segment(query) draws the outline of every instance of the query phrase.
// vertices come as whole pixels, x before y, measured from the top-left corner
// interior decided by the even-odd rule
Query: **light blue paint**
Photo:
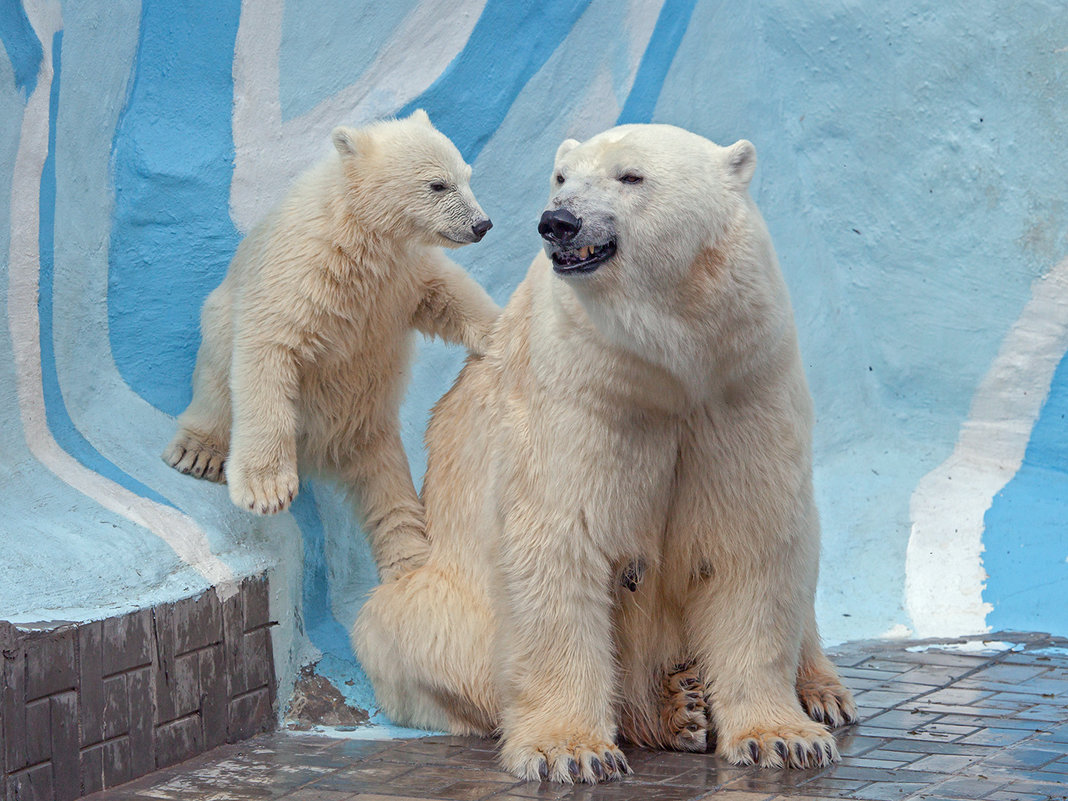
[[[627,100],[617,120],[617,124],[642,123],[650,122],[665,78],[687,28],[697,0],[665,0],[649,43],[640,65]]]
[[[40,263],[38,304],[40,325],[40,342],[43,390],[48,425],[58,444],[86,467],[140,495],[160,503],[171,505],[164,497],[127,474],[101,455],[85,438],[70,419],[60,387],[56,365],[53,335],[53,302],[55,209],[56,201],[56,122],[59,112],[59,96],[61,81],[61,53],[63,32],[59,31],[53,37],[53,72],[50,99],[49,153],[43,166],[40,184],[40,208],[39,247]]]
[[[513,102],[524,86],[546,61],[590,4],[590,0],[559,0],[546,4],[517,3],[510,0],[488,0],[463,50],[428,89],[400,111],[399,116],[405,116],[418,107],[427,110],[436,127],[452,139],[467,161],[473,161],[506,115]],[[576,76],[576,87],[560,86],[560,92],[567,93],[581,85],[581,76]]]
[[[44,59],[43,48],[27,17],[21,0],[0,0],[0,37],[14,73],[15,83],[25,102],[36,88],[40,67]]]
[[[373,61],[396,28],[418,4],[418,0],[393,0],[376,3],[327,3],[320,0],[286,0],[284,6],[281,43],[279,53],[279,92],[283,121],[301,115],[356,81]]]
[[[305,481],[291,507],[291,512],[300,527],[303,543],[303,567],[304,571],[302,597],[303,621],[306,633],[315,645],[326,654],[354,661],[354,657],[347,632],[333,616],[330,598],[330,589],[327,579],[324,530],[316,507],[312,484]]]
[[[229,185],[232,174],[233,144],[231,129],[233,51],[240,8],[240,0],[193,0],[179,5],[161,0],[146,0],[142,7],[141,34],[131,94],[115,136],[113,156],[116,195],[110,251],[108,306],[111,346],[116,365],[129,386],[156,407],[177,415],[191,400],[190,378],[195,359],[199,314],[205,296],[220,283],[240,238],[229,217]]]
[[[1068,631],[1068,360],[1067,356],[1061,361],[1051,383],[1050,392],[1032,432],[1022,466],[1016,475],[996,497],[984,520],[984,566],[989,576],[983,595],[983,599],[994,606],[986,621],[995,630],[1034,630],[1062,634]]]

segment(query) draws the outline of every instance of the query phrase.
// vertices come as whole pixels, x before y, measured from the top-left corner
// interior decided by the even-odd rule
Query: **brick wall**
[[[223,602],[214,589],[194,597],[98,622],[20,627],[0,621],[3,685],[0,700],[0,757],[3,767],[0,801],[62,801],[100,790],[181,761],[223,743],[242,739],[274,727],[275,690],[266,576],[244,580],[234,595]]]

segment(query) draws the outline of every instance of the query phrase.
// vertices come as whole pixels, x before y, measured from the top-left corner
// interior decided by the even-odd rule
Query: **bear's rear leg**
[[[182,426],[162,455],[163,460],[170,466],[182,473],[215,482],[225,483],[225,463],[228,452],[228,443],[220,438],[202,434]]]
[[[681,751],[706,751],[709,723],[709,713],[705,695],[705,684],[691,664],[683,664],[675,667],[672,672],[664,676],[661,687],[660,708],[661,725],[669,747]]]

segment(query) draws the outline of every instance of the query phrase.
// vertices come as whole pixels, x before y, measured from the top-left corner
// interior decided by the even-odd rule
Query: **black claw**
[[[544,758],[540,760],[538,767],[538,774],[542,781],[547,781],[549,774],[549,768],[546,760]]]
[[[824,744],[816,744],[815,751],[816,758],[820,766],[825,766],[830,764],[831,760],[831,752],[828,746]]]
[[[808,761],[806,750],[800,743],[795,743],[793,747],[794,757],[795,762],[800,768],[806,765]]]
[[[695,710],[696,708],[696,704],[695,702],[691,702],[686,705],[686,710],[691,712]]]
[[[622,775],[626,775],[630,773],[630,769],[624,757],[620,755],[613,754],[612,757],[617,770]]]
[[[590,759],[590,763],[593,773],[599,780],[603,780],[606,776],[605,769],[600,760],[596,756]]]
[[[788,752],[786,744],[780,740],[776,740],[774,747],[776,752],[784,764],[785,765],[788,761]]]
[[[570,775],[573,779],[577,779],[580,774],[580,768],[576,760],[572,758],[569,758],[567,767]]]
[[[759,762],[760,750],[758,744],[751,739],[748,744],[748,748],[752,764],[756,764]]]
[[[601,755],[600,759],[606,771],[606,774],[611,778],[617,775],[617,768],[611,753],[607,752]]]
[[[698,686],[699,682],[697,678],[693,677],[689,677],[681,681],[681,686],[685,689],[691,689]]]

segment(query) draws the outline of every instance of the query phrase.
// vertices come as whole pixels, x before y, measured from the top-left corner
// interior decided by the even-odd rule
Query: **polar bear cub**
[[[336,152],[301,176],[283,201],[241,241],[223,283],[207,298],[201,314],[202,341],[194,373],[193,401],[178,419],[179,429],[162,458],[182,473],[227,483],[234,504],[261,515],[284,511],[298,492],[298,467],[333,474],[356,493],[375,557],[385,581],[426,550],[423,515],[399,436],[398,411],[407,378],[413,328],[481,353],[500,310],[483,289],[440,250],[479,241],[492,225],[469,189],[471,170],[453,144],[432,126],[421,109],[406,119],[377,122],[361,129],[337,127],[331,135]]]

